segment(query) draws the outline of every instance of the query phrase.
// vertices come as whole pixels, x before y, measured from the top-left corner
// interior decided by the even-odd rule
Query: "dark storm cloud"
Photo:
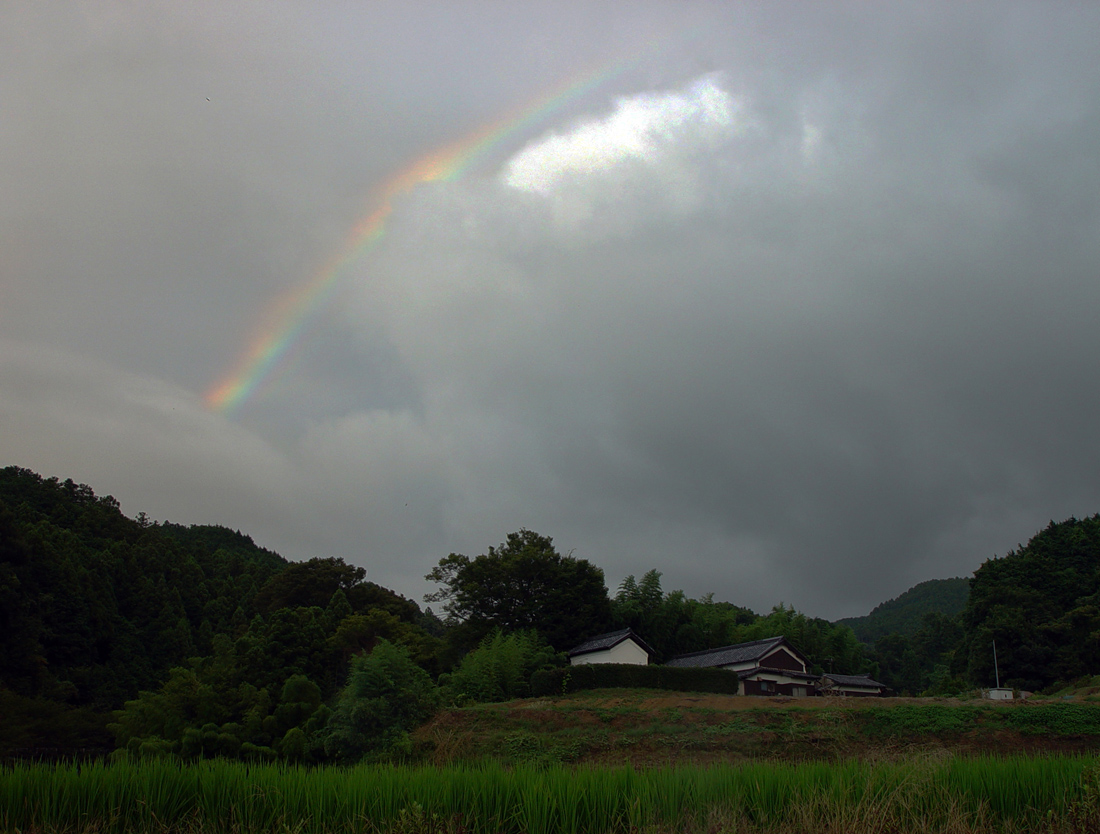
[[[288,556],[341,555],[412,596],[424,590],[418,578],[450,550],[476,553],[525,525],[604,567],[611,582],[657,567],[671,586],[765,609],[781,600],[822,616],[854,615],[926,578],[966,574],[1054,519],[1100,511],[1096,315],[1100,298],[1100,74],[1093,56],[1100,16],[1087,6],[896,4],[871,14],[865,5],[638,5],[619,13],[601,5],[498,4],[300,8],[267,4],[141,15],[121,7],[18,7],[8,12],[1,88],[19,118],[3,122],[3,281],[0,287],[0,450],[8,461],[83,480],[156,517],[239,526]],[[371,188],[424,153],[467,134],[577,71],[633,59],[628,69],[513,141],[463,180],[425,184],[397,200],[383,244],[352,267],[336,304],[315,318],[288,361],[234,421],[202,411],[198,395],[229,368],[272,296],[303,281],[342,245],[343,235],[370,207]]]

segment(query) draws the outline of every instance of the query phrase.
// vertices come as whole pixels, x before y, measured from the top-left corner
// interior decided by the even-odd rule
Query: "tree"
[[[495,702],[528,696],[531,676],[535,671],[557,665],[559,657],[534,632],[522,631],[507,635],[497,631],[484,639],[478,647],[467,655],[453,674],[441,677],[440,684],[450,701],[457,702],[467,699],[479,702]]]
[[[878,664],[879,672],[875,678],[900,694],[913,695],[920,694],[926,687],[918,655],[913,648],[911,637],[896,633],[883,636],[876,641],[872,654],[873,660]]]
[[[551,538],[523,529],[507,536],[506,542],[473,559],[453,552],[425,577],[444,586],[440,590],[425,597],[428,602],[441,602],[450,622],[461,625],[462,639],[473,646],[495,628],[510,632],[533,628],[556,650],[563,651],[608,628],[610,621],[610,607],[603,572],[588,561],[561,555],[556,551]]]
[[[722,644],[720,640],[716,643],[708,643],[701,635],[701,629],[693,621],[693,614],[698,605],[678,590],[664,593],[661,586],[661,572],[651,569],[644,574],[640,582],[630,574],[624,579],[612,603],[612,619],[615,628],[629,627],[646,641],[655,653],[654,662],[662,662],[673,655]]]
[[[22,694],[34,693],[42,687],[47,665],[40,639],[43,628],[41,617],[35,610],[35,602],[27,586],[27,565],[31,558],[31,551],[23,538],[14,516],[0,499],[0,681]]]
[[[327,754],[342,762],[354,763],[374,752],[402,753],[409,750],[408,733],[432,715],[438,703],[438,691],[426,672],[414,663],[406,649],[381,639],[369,655],[356,657],[352,664],[348,682],[329,721],[324,747]]]
[[[1058,524],[1052,522],[1027,543],[1002,557],[988,560],[975,571],[967,604],[962,616],[963,639],[949,660],[951,673],[964,675],[972,685],[991,686],[999,675],[1002,684],[1032,691],[1093,674],[1100,663],[1100,538],[1100,514],[1084,519],[1071,518]],[[993,645],[996,641],[998,668],[994,670]]]
[[[269,579],[256,595],[255,606],[265,614],[284,608],[313,607],[328,608],[336,594],[340,594],[353,613],[363,613],[369,610],[382,609],[407,622],[416,622],[421,615],[417,605],[392,591],[365,580],[366,569],[348,564],[338,557],[314,558],[304,562],[292,562],[283,570]]]
[[[338,590],[346,591],[365,579],[365,569],[347,564],[340,558],[316,558],[303,562],[291,563],[280,573],[272,577],[258,593],[255,602],[258,609],[269,612],[282,608],[291,608],[316,606],[325,608]]]

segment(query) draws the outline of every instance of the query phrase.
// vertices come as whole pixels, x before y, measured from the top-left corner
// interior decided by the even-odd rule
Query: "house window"
[[[768,692],[772,691],[772,683],[768,681],[760,681],[760,688],[762,692]]]

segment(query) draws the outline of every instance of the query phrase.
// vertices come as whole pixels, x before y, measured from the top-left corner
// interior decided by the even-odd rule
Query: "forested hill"
[[[7,687],[25,696],[43,696],[104,709],[116,707],[139,690],[159,683],[167,669],[194,654],[208,651],[214,634],[247,625],[255,611],[253,600],[258,590],[288,565],[279,555],[256,546],[248,536],[216,528],[187,528],[126,518],[112,496],[96,496],[90,487],[69,480],[45,479],[28,470],[8,466],[0,472],[0,678]]]
[[[969,680],[990,687],[995,679],[992,644],[995,640],[1001,681],[1007,685],[1032,690],[1091,677],[1100,673],[1100,514],[1089,518],[1052,522],[1026,544],[1003,557],[986,561],[975,573],[962,623],[967,637],[954,666]]]
[[[416,604],[364,579],[365,571],[333,558],[294,563],[255,544],[247,535],[220,527],[152,523],[143,516],[127,519],[112,496],[98,496],[86,485],[41,476],[21,467],[0,468],[0,701],[0,735],[11,745],[50,743],[48,727],[69,723],[73,711],[104,716],[97,724],[102,734],[108,712],[144,691],[161,688],[172,669],[220,654],[233,673],[221,668],[218,686],[227,687],[225,698],[240,700],[235,677],[246,676],[258,699],[277,697],[285,682],[295,675],[307,675],[328,699],[345,680],[349,658],[383,637],[404,640],[426,660],[438,654],[436,642],[420,625],[425,618]],[[86,744],[111,743],[102,736],[90,740],[89,720],[81,719],[86,731],[62,730],[66,745],[82,734]]]
[[[849,626],[862,642],[873,644],[878,639],[889,634],[913,635],[922,627],[925,615],[933,613],[953,617],[961,613],[966,605],[969,594],[970,580],[965,578],[929,580],[918,584],[897,597],[877,605],[867,616],[840,619],[838,623]]]
[[[1100,665],[1100,514],[1087,518],[1052,522],[1018,549],[983,563],[969,581],[969,593],[960,614],[925,613],[916,632],[877,635],[871,655],[879,667],[880,679],[902,692],[946,694],[993,686],[999,677],[1003,685],[1027,691],[1053,690],[1068,684],[1091,685]],[[994,641],[999,669],[994,670]]]

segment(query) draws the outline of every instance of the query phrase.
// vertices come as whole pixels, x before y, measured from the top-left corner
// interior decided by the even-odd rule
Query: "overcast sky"
[[[766,611],[780,601],[827,619],[860,614],[922,580],[966,575],[1054,520],[1100,512],[1100,5],[1085,3],[750,3],[84,2],[0,5],[0,462],[85,483],[158,520],[229,525],[292,560],[335,555],[367,568],[369,578],[421,602],[427,573],[449,551],[477,555],[524,526],[603,568],[612,593],[625,575],[662,570],[664,585]],[[280,333],[284,351],[231,408],[211,399],[264,334]],[[434,153],[450,175],[397,178]],[[373,244],[356,248],[355,228],[380,209]],[[314,301],[286,321],[278,304],[297,291]],[[490,138],[461,171],[455,154]]]

